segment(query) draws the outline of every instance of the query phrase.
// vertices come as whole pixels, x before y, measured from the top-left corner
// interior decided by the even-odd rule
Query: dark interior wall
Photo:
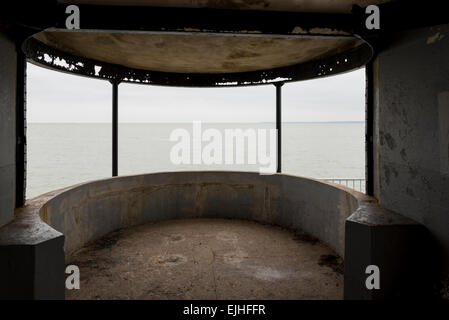
[[[438,252],[444,260],[443,270],[449,270],[449,89],[449,25],[441,25],[402,33],[393,39],[390,46],[379,54],[374,64],[374,116],[375,122],[374,151],[374,189],[375,196],[383,207],[395,211],[424,225],[428,228],[438,244]]]
[[[16,87],[16,51],[14,42],[9,39],[0,31],[0,126],[0,226],[9,222],[13,217],[15,198],[15,121]]]

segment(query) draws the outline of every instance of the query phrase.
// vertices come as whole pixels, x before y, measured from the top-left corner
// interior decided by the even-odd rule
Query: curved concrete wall
[[[322,240],[342,256],[344,255],[344,236],[345,221],[357,208],[357,192],[350,194],[347,190],[320,181],[285,175],[274,175],[266,176],[255,173],[233,172],[182,172],[160,173],[113,178],[82,184],[36,198],[31,201],[42,203],[39,210],[42,220],[65,235],[65,249],[67,258],[75,250],[80,248],[87,243],[115,230],[145,223],[178,218],[227,218],[248,219],[304,231]]]

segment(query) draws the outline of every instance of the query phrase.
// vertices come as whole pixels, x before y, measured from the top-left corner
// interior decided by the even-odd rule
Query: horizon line
[[[281,123],[296,124],[325,124],[346,123],[365,123],[365,121],[284,121]],[[68,122],[64,121],[60,122],[49,122],[31,121],[26,124],[112,124],[112,122]],[[176,123],[185,124],[189,124],[195,121],[174,121],[172,122],[117,122],[120,124],[178,124]],[[201,123],[208,123],[231,124],[240,124],[255,123],[259,124],[270,123],[276,123],[276,121],[262,121],[254,122],[250,121],[244,122],[235,122],[225,121],[221,122],[217,121],[201,121]]]

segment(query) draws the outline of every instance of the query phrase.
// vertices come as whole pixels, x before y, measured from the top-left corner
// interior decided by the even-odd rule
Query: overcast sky
[[[275,87],[271,85],[237,88],[181,88],[128,84],[120,84],[119,89],[119,122],[189,122],[193,121],[214,122],[275,122]],[[48,70],[28,63],[27,104],[27,122],[88,122],[92,123],[111,122],[111,85],[108,81],[91,79]],[[322,122],[345,121],[365,121],[365,81],[364,68],[353,72],[333,77],[286,84],[283,88],[283,122]]]

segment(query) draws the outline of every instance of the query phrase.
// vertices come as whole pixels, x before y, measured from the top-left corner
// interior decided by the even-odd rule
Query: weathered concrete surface
[[[44,31],[33,37],[56,49],[78,56],[133,68],[155,71],[181,73],[231,73],[264,70],[293,65],[332,56],[359,46],[364,42],[357,39],[329,38],[296,38],[274,37],[267,38],[247,36],[232,37],[228,36],[207,35],[162,34],[140,33],[135,34],[116,32],[64,32]]]
[[[375,131],[375,157],[376,163],[375,172],[376,182],[375,195],[382,206],[423,224],[429,229],[436,241],[439,254],[443,261],[436,264],[433,273],[443,272],[442,278],[449,277],[449,99],[449,59],[449,24],[416,30],[401,34],[391,41],[391,45],[379,55],[375,63],[375,110],[376,116]],[[449,296],[449,287],[447,283],[441,287],[441,295]]]
[[[43,203],[40,212],[43,220],[66,236],[65,249],[67,255],[96,239],[115,230],[151,222],[180,218],[223,218],[246,219],[277,225],[291,229],[302,230],[320,239],[342,256],[344,251],[345,220],[354,212],[358,205],[358,197],[364,196],[356,192],[351,194],[346,190],[320,181],[285,175],[264,176],[257,173],[231,172],[172,172],[123,177],[96,181],[46,195],[30,201],[29,205],[33,206],[39,201]]]
[[[120,230],[92,243],[74,254],[68,262],[79,266],[81,278],[80,290],[66,290],[66,299],[280,299],[343,299],[343,268],[342,261],[333,251],[316,240],[303,234],[291,232],[280,228],[242,220],[202,219],[190,219],[186,220],[173,220]]]
[[[14,42],[9,39],[0,31],[0,125],[0,227],[8,222],[12,220],[14,212],[15,192],[15,114],[16,92],[16,52]]]

